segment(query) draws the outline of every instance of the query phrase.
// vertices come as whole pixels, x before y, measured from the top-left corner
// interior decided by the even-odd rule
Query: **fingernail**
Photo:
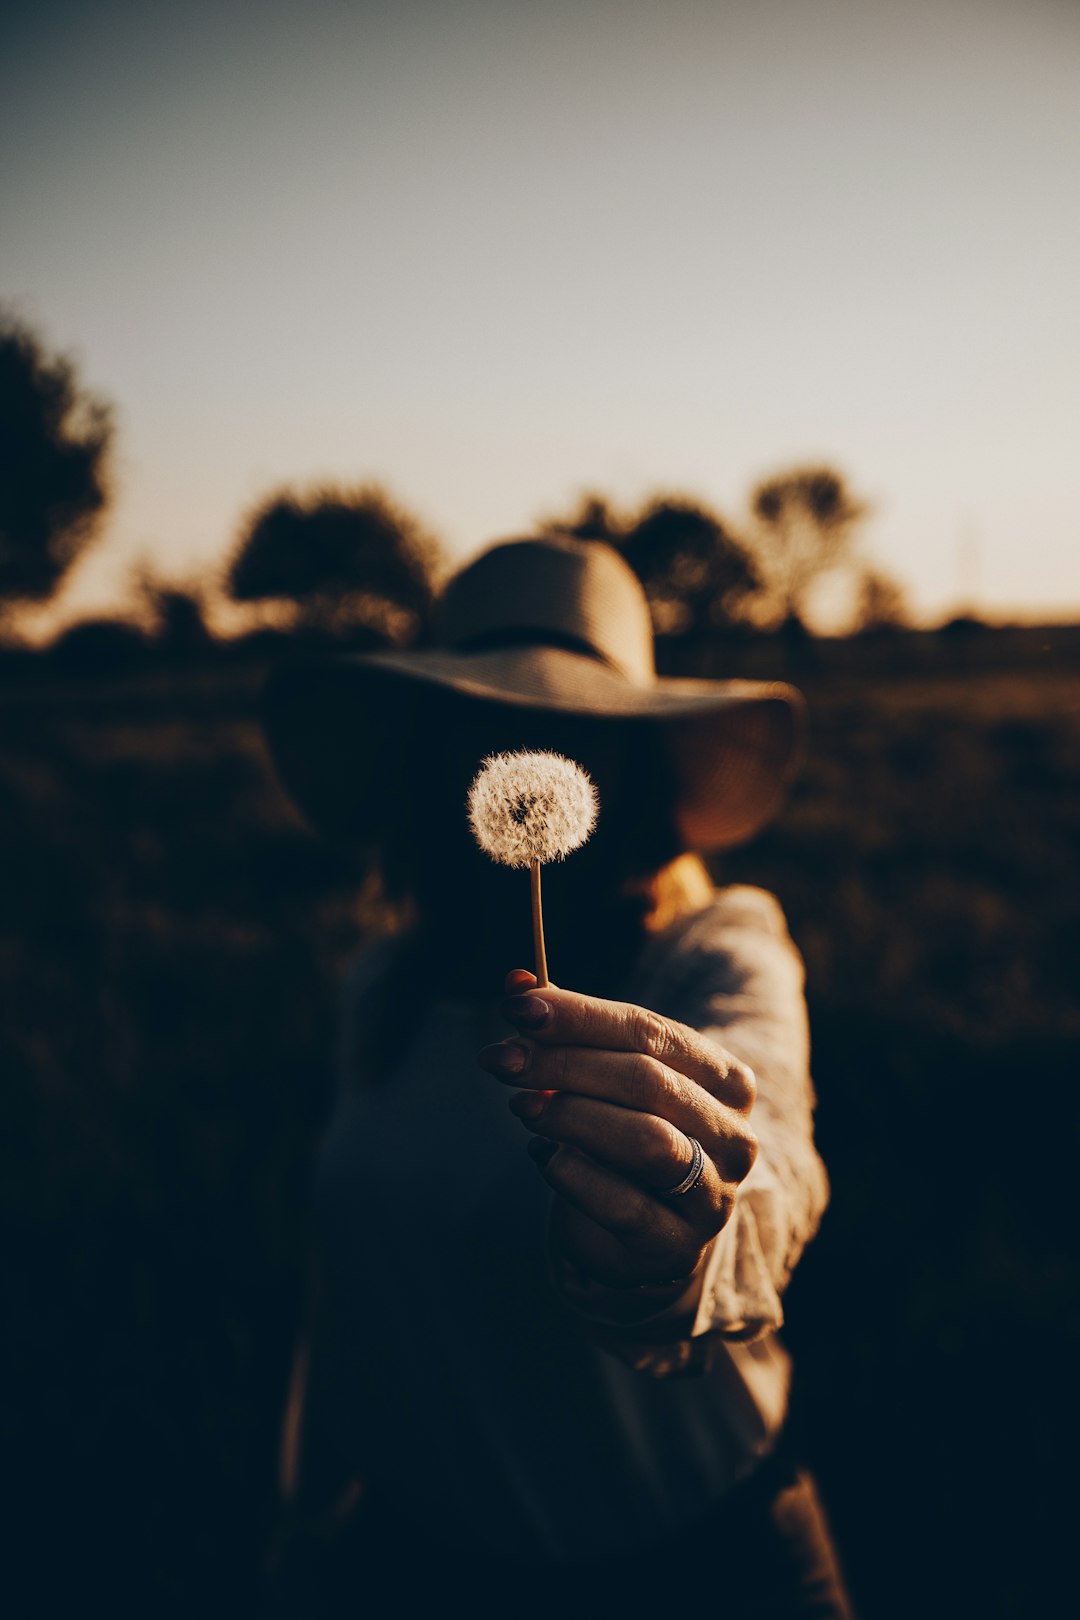
[[[530,1156],[538,1166],[543,1167],[547,1165],[558,1149],[558,1144],[540,1137],[531,1137],[527,1145],[527,1150]]]
[[[504,1003],[504,1011],[509,1020],[526,1029],[538,1029],[548,1022],[552,1011],[550,1004],[538,996],[532,995],[518,995],[508,998]]]
[[[491,1074],[519,1074],[525,1069],[529,1056],[528,1049],[520,1043],[512,1042],[493,1043],[484,1047],[477,1055],[477,1062]]]
[[[547,1093],[534,1091],[523,1091],[511,1097],[509,1105],[511,1111],[519,1117],[532,1120],[537,1119],[544,1111],[549,1099]]]

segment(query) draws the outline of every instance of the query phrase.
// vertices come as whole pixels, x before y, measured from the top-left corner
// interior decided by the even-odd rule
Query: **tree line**
[[[643,583],[658,638],[697,638],[771,630],[803,635],[811,628],[813,597],[824,577],[845,575],[854,602],[853,629],[868,630],[905,624],[908,612],[900,584],[861,558],[858,543],[871,507],[834,467],[801,465],[765,478],[751,491],[747,518],[735,525],[704,503],[678,494],[657,494],[633,510],[621,510],[602,493],[588,493],[572,509],[543,517],[534,532],[565,533],[614,545]],[[396,643],[421,639],[429,628],[432,603],[448,565],[442,545],[403,505],[377,484],[275,490],[242,519],[222,575],[221,597],[252,609],[253,620],[304,638]],[[0,311],[0,639],[17,642],[19,613],[53,599],[72,565],[99,539],[114,491],[115,418],[111,405],[83,384],[70,357],[50,352],[38,334],[11,313]],[[206,618],[213,604],[204,587],[179,587],[142,567],[136,586],[157,637],[192,650],[212,638]]]

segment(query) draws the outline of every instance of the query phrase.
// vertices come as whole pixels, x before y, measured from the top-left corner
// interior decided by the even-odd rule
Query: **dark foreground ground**
[[[2,1454],[10,1491],[1,1581],[45,1604],[141,1592],[142,1612],[253,1612],[255,1575],[272,1523],[275,1438],[304,1277],[306,1172],[327,1101],[334,976],[372,921],[357,869],[319,846],[289,812],[272,781],[252,713],[264,665],[234,663],[113,680],[5,678],[0,798],[3,1019]],[[817,1469],[865,1617],[1058,1613],[1075,1582],[1071,1516],[1080,1307],[1075,1227],[1080,1078],[1080,663],[1072,640],[963,656],[923,638],[913,648],[800,661],[813,715],[808,767],[780,823],[716,874],[767,885],[780,895],[808,964],[821,1144],[833,1183],[833,1205],[789,1292],[787,1336],[799,1366],[794,1422]],[[780,652],[746,657],[778,667]]]

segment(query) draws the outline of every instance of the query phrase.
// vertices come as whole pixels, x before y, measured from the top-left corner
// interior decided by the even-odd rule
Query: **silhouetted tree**
[[[322,486],[304,497],[285,491],[268,498],[247,521],[227,576],[227,589],[237,602],[279,600],[298,604],[297,625],[339,635],[353,626],[367,626],[395,641],[412,639],[427,623],[433,598],[433,579],[441,560],[438,544],[379,487],[368,485],[352,491]]]
[[[129,621],[107,618],[92,618],[78,621],[62,633],[49,647],[49,656],[55,667],[68,675],[105,677],[124,674],[144,666],[150,654],[150,643],[141,629]]]
[[[649,601],[656,633],[661,636],[688,636],[728,628],[745,618],[745,605],[762,584],[751,555],[719,516],[701,504],[675,496],[652,499],[635,516],[620,519],[605,498],[589,493],[568,521],[551,520],[543,526],[548,532],[561,531],[581,538],[603,540],[620,550],[641,581]]]
[[[625,525],[613,509],[607,498],[595,493],[587,493],[581,499],[575,512],[566,520],[556,518],[545,520],[540,525],[541,532],[568,534],[580,539],[601,540],[620,547],[626,530]]]
[[[161,580],[150,567],[144,564],[137,569],[135,576],[137,590],[145,610],[153,625],[152,635],[155,646],[171,660],[185,662],[196,660],[215,638],[207,625],[205,596],[197,582],[186,586]]]
[[[205,622],[203,604],[199,596],[178,588],[163,588],[159,597],[159,638],[167,650],[187,656],[202,650],[212,638]]]
[[[732,535],[720,518],[703,506],[686,500],[667,498],[652,502],[622,538],[622,552],[641,580],[648,597],[658,635],[693,635],[730,627],[739,622],[748,599],[760,588],[761,580],[752,558],[739,540]]]
[[[109,501],[108,456],[113,434],[113,417],[108,404],[82,387],[70,358],[48,354],[37,336],[9,313],[0,311],[0,617],[16,602],[42,601],[52,594],[60,578],[91,539]]]
[[[967,613],[962,613],[953,616],[938,627],[939,633],[964,637],[974,633],[986,632],[990,627],[986,622],[975,615]]]
[[[804,623],[809,590],[821,576],[848,560],[856,528],[869,512],[868,505],[853,495],[841,474],[826,465],[799,467],[760,482],[751,495],[751,508],[757,521],[760,556],[781,620],[791,626]]]
[[[874,567],[863,569],[858,581],[855,621],[856,632],[869,632],[902,628],[910,623],[910,614],[905,592],[901,584],[890,575]]]

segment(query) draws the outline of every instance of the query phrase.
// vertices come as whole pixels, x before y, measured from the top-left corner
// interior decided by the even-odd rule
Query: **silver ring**
[[[692,1190],[699,1182],[704,1172],[705,1164],[705,1155],[700,1143],[694,1138],[689,1138],[693,1152],[691,1163],[686,1173],[680,1181],[673,1186],[660,1191],[658,1195],[667,1198],[682,1196]]]

